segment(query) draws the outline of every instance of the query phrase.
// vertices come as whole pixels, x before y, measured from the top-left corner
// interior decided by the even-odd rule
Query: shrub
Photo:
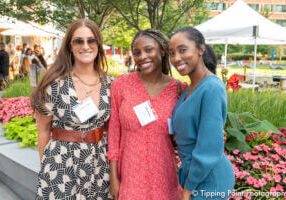
[[[10,83],[9,84],[4,90],[4,92],[2,96],[3,97],[12,98],[10,97],[30,96],[31,93],[33,89],[34,88],[30,86],[30,81],[28,77],[26,76],[22,78],[20,78],[15,80]]]
[[[20,118],[16,117],[14,118],[3,126],[6,130],[4,131],[4,135],[5,135],[7,139],[14,140],[22,140],[19,144],[20,146],[25,147],[36,147],[37,145],[37,130],[34,119],[30,116],[25,116],[24,118]]]
[[[240,113],[247,112],[251,113],[261,120],[267,120],[277,127],[286,127],[286,94],[280,91],[270,91],[256,92],[252,92],[252,90],[244,89],[240,89],[239,91],[233,92],[228,92],[228,111],[234,113]]]

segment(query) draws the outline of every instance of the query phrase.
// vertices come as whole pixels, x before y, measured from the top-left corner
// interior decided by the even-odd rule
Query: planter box
[[[5,139],[4,137],[0,137],[0,180],[14,192],[22,199],[27,200],[35,199],[36,190],[37,182],[37,175],[40,168],[40,164],[38,152],[31,148],[25,148],[19,147],[17,142]],[[4,132],[0,129],[0,135]]]

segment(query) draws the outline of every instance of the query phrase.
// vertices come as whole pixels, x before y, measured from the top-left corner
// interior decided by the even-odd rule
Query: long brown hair
[[[71,50],[71,41],[74,31],[79,28],[83,26],[87,27],[92,31],[96,38],[98,42],[98,54],[94,61],[94,69],[100,74],[105,75],[108,67],[103,47],[103,41],[102,36],[98,27],[94,22],[88,19],[79,19],[70,24],[66,32],[60,49],[55,61],[52,65],[47,71],[37,86],[32,93],[30,97],[31,107],[35,110],[37,106],[41,105],[45,102],[47,97],[46,94],[46,89],[51,83],[57,79],[63,79],[68,76],[71,71],[73,67],[74,61],[74,57]],[[106,65],[106,70],[105,68]]]

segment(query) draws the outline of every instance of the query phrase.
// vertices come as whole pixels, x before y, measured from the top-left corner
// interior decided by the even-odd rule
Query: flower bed
[[[29,97],[14,97],[12,98],[0,98],[0,121],[2,121],[4,125],[5,124],[10,121],[11,118],[16,117],[22,118],[28,115],[32,115],[33,111],[31,107],[30,106],[30,102]]]
[[[227,152],[228,157],[231,161],[234,168],[236,180],[235,190],[232,195],[230,199],[286,199],[286,195],[285,191],[286,185],[286,129],[278,129],[281,131],[277,134],[272,134],[269,139],[273,143],[269,145],[261,144],[254,147],[251,152],[242,153],[238,149],[231,152]],[[247,142],[251,142],[252,139],[254,140],[256,136],[255,135],[250,141],[249,138]]]

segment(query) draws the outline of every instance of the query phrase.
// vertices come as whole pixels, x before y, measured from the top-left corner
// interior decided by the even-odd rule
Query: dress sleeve
[[[201,106],[198,128],[197,141],[196,145],[192,153],[192,159],[188,176],[185,185],[186,189],[190,191],[196,190],[198,186],[209,174],[214,167],[220,160],[224,153],[223,130],[224,125],[226,117],[227,106],[226,99],[226,93],[224,88],[220,87],[213,87],[208,89],[202,99]]]
[[[58,92],[58,83],[55,81],[54,80],[46,89],[47,98],[45,102],[42,103],[44,104],[38,105],[36,106],[36,110],[41,114],[48,116],[50,116],[54,115],[54,110],[55,112],[56,107]]]
[[[108,151],[107,155],[109,160],[118,160],[119,156],[120,143],[121,133],[121,128],[119,116],[119,108],[121,103],[122,95],[121,97],[120,87],[119,83],[118,78],[112,83],[111,88],[111,115],[109,123],[108,134]]]

